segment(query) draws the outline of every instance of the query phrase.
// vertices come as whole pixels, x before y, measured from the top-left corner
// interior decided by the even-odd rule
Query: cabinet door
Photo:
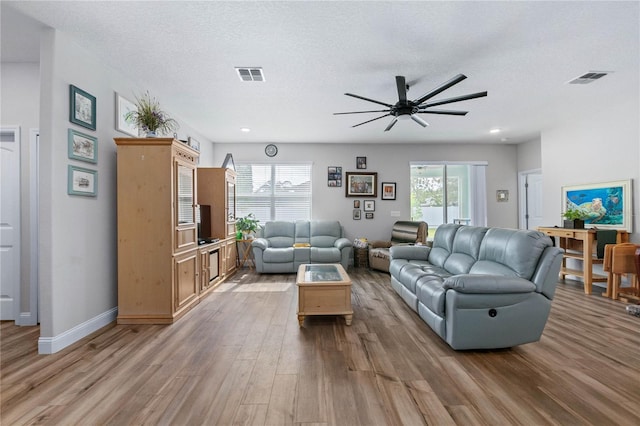
[[[227,275],[235,271],[237,262],[237,248],[235,239],[229,239],[226,244],[226,269]]]
[[[210,265],[210,260],[209,249],[203,249],[199,251],[200,267],[199,265],[200,277],[200,291],[206,290],[209,286],[210,282],[209,283],[210,275],[209,271]]]
[[[189,304],[193,300],[197,299],[198,293],[198,278],[199,276],[197,264],[197,251],[194,250],[183,254],[174,258],[174,312]]]
[[[226,184],[227,186],[227,190],[225,200],[225,208],[227,220],[227,224],[226,237],[235,237],[236,226],[235,228],[236,210],[235,208],[236,204],[236,196],[235,179],[228,172],[226,175],[227,180]]]
[[[175,183],[174,218],[176,226],[174,250],[181,251],[197,247],[197,231],[195,221],[195,180],[196,178],[195,169],[192,165],[177,159],[174,161]]]

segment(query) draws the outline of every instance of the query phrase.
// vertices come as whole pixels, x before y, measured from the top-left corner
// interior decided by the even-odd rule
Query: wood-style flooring
[[[594,295],[585,296],[580,285],[560,283],[542,341],[505,350],[456,352],[443,342],[391,289],[388,274],[352,268],[354,317],[352,326],[346,326],[342,317],[308,317],[301,329],[296,319],[297,299],[294,275],[259,275],[245,269],[217,288],[192,311],[173,325],[111,325],[54,355],[37,355],[38,328],[1,323],[1,424],[102,425],[156,424],[179,425],[253,424],[258,425],[512,425],[640,425],[640,319],[624,312],[625,304]]]

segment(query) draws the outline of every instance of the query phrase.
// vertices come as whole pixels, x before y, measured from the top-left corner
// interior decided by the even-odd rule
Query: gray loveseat
[[[415,312],[442,338],[454,349],[489,349],[510,347],[539,340],[547,320],[558,279],[562,258],[561,250],[554,247],[549,237],[537,231],[515,230],[446,224],[438,227],[434,237],[433,246],[395,246],[390,248],[391,260],[390,264],[391,284],[394,289]]]
[[[315,263],[340,263],[347,270],[351,256],[352,244],[350,240],[343,237],[342,225],[337,221],[273,221],[265,223],[258,236],[252,242],[256,271],[260,273],[296,273],[300,264]]]

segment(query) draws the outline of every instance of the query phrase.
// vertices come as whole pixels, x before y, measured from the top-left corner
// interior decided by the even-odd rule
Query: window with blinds
[[[244,217],[252,212],[262,225],[267,221],[282,220],[311,220],[311,213],[312,187],[311,183],[312,163],[286,164],[261,164],[239,163],[236,166],[236,217]]]

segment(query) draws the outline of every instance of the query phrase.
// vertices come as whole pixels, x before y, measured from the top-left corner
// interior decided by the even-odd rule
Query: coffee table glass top
[[[304,265],[304,282],[319,282],[338,281],[342,281],[343,279],[336,265],[313,264],[311,265]]]

